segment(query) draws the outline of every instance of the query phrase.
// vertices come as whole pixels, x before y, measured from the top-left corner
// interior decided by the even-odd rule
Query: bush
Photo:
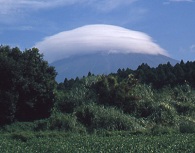
[[[56,97],[56,102],[55,107],[60,111],[64,113],[73,113],[76,108],[84,104],[86,104],[96,100],[96,95],[93,93],[94,92],[87,87],[91,84],[89,80],[84,78],[85,79],[81,79],[83,80],[77,83],[71,88],[68,91],[67,89],[63,91],[58,90]]]
[[[124,111],[128,113],[132,114],[139,118],[146,118],[151,115],[155,112],[156,106],[157,105],[155,101],[154,100],[154,93],[151,87],[144,84],[138,84],[132,88],[130,92],[130,97],[129,101],[125,101],[124,104]]]
[[[35,127],[34,130],[37,131],[43,131],[48,130],[48,119],[41,119],[43,120],[38,120],[33,123],[35,123]]]
[[[144,130],[144,128],[139,124],[138,123],[136,119],[127,115],[124,114],[120,111],[110,107],[106,108],[102,106],[100,106],[93,104],[89,104],[91,105],[81,106],[81,107],[77,109],[76,114],[78,121],[82,123],[84,125],[90,130],[98,129],[115,130],[128,130],[133,131],[140,130]]]
[[[175,126],[177,124],[178,120],[178,116],[176,111],[174,107],[168,103],[160,103],[153,114],[149,117],[151,119],[158,124],[164,125],[167,126]]]
[[[33,134],[29,132],[21,132],[19,133],[12,133],[11,135],[12,139],[17,140],[19,140],[23,142],[26,142],[30,139],[34,137],[34,134]]]
[[[159,125],[155,125],[151,130],[151,132],[153,135],[157,135],[168,134],[178,133],[178,129],[174,127],[164,126]]]
[[[175,107],[178,113],[178,114],[183,115],[192,115],[193,116],[195,112],[195,105],[193,103],[189,102],[184,102],[186,103],[180,102],[174,102],[173,104]]]
[[[35,130],[41,131],[50,130],[66,131],[79,132],[85,132],[85,128],[80,124],[77,121],[76,117],[74,115],[59,113],[54,113],[50,118],[43,120],[36,121],[36,125]]]
[[[33,122],[14,122],[16,123],[11,123],[13,124],[3,126],[1,129],[3,132],[14,132],[29,131],[33,131],[35,126]]]
[[[55,130],[55,129],[59,130],[72,131],[74,130],[77,122],[75,117],[71,115],[64,114],[58,113],[60,114],[56,114],[52,115],[49,119],[49,123],[48,126],[50,130]]]
[[[179,128],[181,133],[195,133],[195,120],[191,118],[187,117],[183,117],[183,118],[180,123]]]

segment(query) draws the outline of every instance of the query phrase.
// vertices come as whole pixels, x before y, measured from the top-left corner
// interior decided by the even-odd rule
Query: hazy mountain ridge
[[[59,82],[63,82],[65,78],[73,78],[85,76],[87,75],[90,70],[91,73],[98,74],[108,74],[114,72],[118,72],[116,71],[120,68],[125,68],[123,69],[129,68],[133,70],[137,69],[137,67],[143,63],[147,63],[150,67],[156,67],[160,64],[165,64],[169,62],[173,65],[175,65],[178,61],[166,56],[162,55],[141,54],[135,53],[130,53],[126,54],[120,53],[113,53],[109,54],[105,53],[98,53],[94,54],[80,55],[70,57],[68,58],[64,58],[63,60],[59,60],[52,63],[50,64],[55,67],[57,72],[58,72],[58,77],[57,75],[56,80]]]

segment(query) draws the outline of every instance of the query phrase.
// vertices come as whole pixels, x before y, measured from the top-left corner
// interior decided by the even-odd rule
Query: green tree
[[[48,117],[50,114],[51,108],[53,107],[54,99],[54,94],[53,92],[55,84],[55,79],[56,73],[53,67],[50,67],[47,62],[43,60],[43,55],[39,54],[39,50],[35,48],[31,49],[30,49],[23,52],[20,63],[22,70],[23,70],[20,79],[17,84],[17,88],[19,93],[19,98],[17,107],[16,118],[20,120],[31,120]]]
[[[18,67],[16,62],[12,59],[7,58],[8,52],[5,52],[6,49],[9,51],[9,47],[1,49],[0,47],[0,122],[1,126],[3,124],[12,122],[14,119],[14,115],[16,111],[16,103],[18,98],[18,94],[15,87],[15,82],[18,77],[17,75],[18,71],[17,72]]]
[[[0,70],[1,74],[0,85],[0,108],[2,109],[6,108],[6,110],[1,110],[7,113],[0,113],[6,116],[0,118],[9,118],[10,123],[15,119],[22,121],[28,121],[47,117],[50,115],[54,102],[54,95],[53,91],[56,83],[55,80],[56,73],[53,67],[50,67],[47,62],[43,60],[43,55],[40,54],[38,49],[35,48],[23,51],[22,53],[18,48],[11,48],[8,46],[0,46]]]
[[[176,77],[176,81],[175,84],[178,83],[176,84],[180,84],[184,83],[184,82],[185,73],[181,65],[180,64],[176,64],[174,67],[174,70],[173,70]]]

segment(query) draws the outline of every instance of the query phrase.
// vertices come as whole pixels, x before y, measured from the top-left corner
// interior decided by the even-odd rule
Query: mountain
[[[51,36],[46,37],[40,42],[36,43],[35,47],[39,48],[44,57],[49,63],[57,69],[58,75],[56,79],[58,82],[62,82],[66,78],[73,78],[85,76],[90,72],[96,74],[108,74],[112,72],[116,72],[120,68],[125,68],[135,69],[143,63],[147,63],[149,66],[154,67],[169,62],[174,65],[177,61],[168,57],[167,51],[160,47],[157,43],[153,41],[152,37],[145,33],[113,25],[97,24],[92,25],[87,25],[66,31],[60,32]]]
[[[65,78],[69,78],[67,79],[85,76],[90,72],[94,74],[108,74],[112,72],[116,72],[120,68],[125,68],[123,69],[129,68],[133,70],[137,69],[137,67],[143,63],[147,63],[150,67],[156,67],[160,64],[165,64],[169,62],[173,65],[175,65],[178,61],[161,54],[155,55],[149,54],[129,53],[126,54],[122,53],[96,53],[92,54],[82,55],[77,55],[67,58],[66,58],[54,62],[50,65],[55,67],[58,74],[56,78],[57,82],[63,82]]]

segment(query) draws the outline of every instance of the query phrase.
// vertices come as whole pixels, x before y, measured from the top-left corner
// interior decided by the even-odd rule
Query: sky
[[[121,27],[129,30],[128,33],[133,31],[136,35],[141,33],[141,38],[146,38],[147,42],[156,45],[167,53],[173,58],[179,60],[183,59],[185,61],[195,61],[195,0],[0,0],[0,44],[5,45],[16,46],[23,50],[31,48],[35,46],[39,46],[42,42],[46,42],[49,38],[53,38],[57,35],[64,33],[67,33],[76,29],[84,29],[81,27],[91,27],[89,25],[112,25],[120,29]],[[70,38],[65,34],[60,36],[65,40]],[[89,32],[89,30],[83,32]]]

